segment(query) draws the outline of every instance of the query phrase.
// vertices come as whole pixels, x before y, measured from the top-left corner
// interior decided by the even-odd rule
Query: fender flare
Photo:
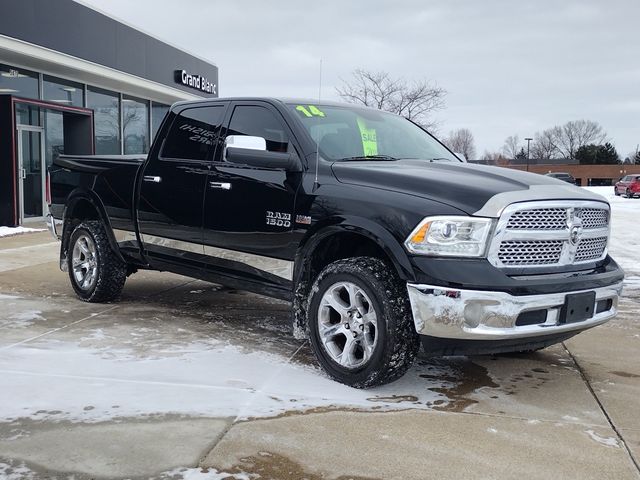
[[[414,272],[408,254],[403,246],[390,231],[380,224],[366,218],[354,216],[345,216],[324,221],[315,225],[307,231],[301,242],[296,254],[294,266],[294,285],[300,281],[304,271],[303,267],[308,259],[323,240],[333,235],[346,232],[358,234],[371,240],[379,246],[391,261],[401,279],[405,281],[414,281]]]
[[[63,221],[63,234],[61,248],[61,256],[67,249],[66,247],[72,232],[66,232],[67,228],[67,220],[70,218],[68,213],[72,211],[79,202],[87,201],[94,208],[98,215],[99,219],[104,225],[105,231],[111,247],[121,261],[126,262],[120,251],[119,247],[116,241],[110,221],[103,204],[97,194],[90,190],[84,189],[79,187],[73,190],[69,195],[65,204],[62,217]]]

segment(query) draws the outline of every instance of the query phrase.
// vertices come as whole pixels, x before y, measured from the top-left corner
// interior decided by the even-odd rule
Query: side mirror
[[[268,169],[285,170],[291,172],[301,172],[302,170],[300,159],[295,153],[281,152],[271,152],[266,150],[266,143],[265,139],[261,137],[243,136],[230,136],[225,139],[224,156],[224,160],[230,163]]]
[[[266,145],[266,141],[264,138],[256,136],[231,135],[225,138],[225,148],[230,147],[265,151],[267,150]]]

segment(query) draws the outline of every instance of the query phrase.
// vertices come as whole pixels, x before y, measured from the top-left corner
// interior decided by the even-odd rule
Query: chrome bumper
[[[595,315],[591,318],[577,323],[560,323],[560,314],[567,294],[586,292],[595,290],[585,290],[543,295],[515,296],[503,292],[463,290],[408,283],[408,291],[416,329],[419,334],[440,338],[470,340],[501,340],[545,336],[583,330],[604,323],[616,315],[619,296],[622,290],[622,282],[613,285],[596,289],[596,304],[601,300],[612,300],[610,308]],[[515,322],[520,314],[535,310],[546,310],[546,320],[542,323],[518,326]]]
[[[47,225],[49,230],[51,234],[56,240],[60,240],[62,235],[62,229],[63,221],[55,219],[51,214],[47,214]]]

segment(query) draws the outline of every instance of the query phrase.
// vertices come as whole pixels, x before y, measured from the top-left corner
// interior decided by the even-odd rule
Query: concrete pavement
[[[289,307],[285,303],[165,273],[141,271],[128,279],[121,302],[101,306],[77,301],[65,275],[57,269],[57,246],[46,233],[0,239],[0,478],[262,478],[285,479],[566,478],[638,479],[640,452],[640,321],[640,289],[627,289],[618,319],[537,354],[522,356],[422,358],[405,378],[387,387],[362,393],[330,382],[316,367],[308,348],[289,335]]]

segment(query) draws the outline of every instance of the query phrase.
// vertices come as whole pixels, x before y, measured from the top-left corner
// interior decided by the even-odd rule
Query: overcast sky
[[[335,87],[355,69],[383,70],[405,79],[430,79],[447,90],[446,108],[436,114],[442,137],[452,129],[467,127],[474,133],[478,154],[501,149],[507,135],[532,136],[536,131],[574,119],[589,119],[600,122],[623,158],[640,143],[640,0],[549,0],[527,1],[503,0],[406,0],[384,1],[224,0],[84,0],[103,11],[218,65],[220,96],[292,96],[317,97],[319,58],[323,60],[323,98],[336,98]]]

